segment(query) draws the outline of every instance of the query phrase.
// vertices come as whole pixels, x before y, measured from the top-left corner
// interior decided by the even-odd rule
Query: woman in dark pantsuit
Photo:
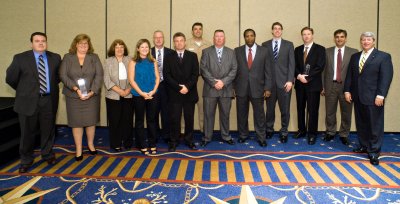
[[[123,41],[119,39],[115,39],[108,50],[108,57],[105,61],[104,68],[104,82],[106,89],[106,99],[107,115],[109,131],[110,147],[120,153],[122,145],[127,149],[131,148],[133,141],[132,129],[133,121],[133,105],[132,94],[130,93],[131,89],[127,76],[128,69],[128,65],[131,59],[128,55],[128,49]]]
[[[66,105],[68,122],[68,126],[72,127],[72,131],[76,148],[76,161],[79,161],[83,159],[82,152],[82,140],[84,128],[86,132],[89,153],[95,155],[97,152],[94,146],[95,126],[100,119],[100,94],[103,77],[103,69],[98,55],[93,53],[94,51],[89,35],[83,34],[78,34],[72,42],[68,53],[64,55],[60,69],[60,78],[64,85],[63,90],[66,100]]]

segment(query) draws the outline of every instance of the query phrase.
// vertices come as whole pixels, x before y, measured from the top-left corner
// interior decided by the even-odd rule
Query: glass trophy
[[[81,78],[82,79],[79,79],[77,80],[79,88],[81,92],[82,96],[86,97],[88,95],[87,90],[85,84],[85,80]]]
[[[303,74],[308,75],[309,75],[310,70],[310,66],[308,63],[305,67],[304,72]]]

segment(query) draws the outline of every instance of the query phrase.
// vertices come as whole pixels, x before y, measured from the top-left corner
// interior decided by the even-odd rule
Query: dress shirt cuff
[[[377,94],[376,98],[384,99],[384,96],[378,95]]]
[[[344,92],[344,94],[350,94],[350,92]]]

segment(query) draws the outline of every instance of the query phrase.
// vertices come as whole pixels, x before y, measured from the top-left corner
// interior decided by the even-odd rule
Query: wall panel
[[[118,38],[124,40],[128,47],[132,57],[134,53],[137,41],[142,38],[147,38],[151,43],[154,46],[152,39],[153,33],[156,30],[160,30],[164,32],[165,38],[165,46],[170,48],[170,43],[169,39],[170,33],[170,2],[163,0],[146,1],[134,0],[114,0],[108,1],[107,16],[108,21],[107,24],[107,49],[112,42],[112,41]]]
[[[1,2],[0,13],[0,31],[2,36],[0,62],[1,67],[0,76],[0,82],[2,82],[0,86],[0,96],[15,97],[15,91],[5,83],[6,71],[12,60],[15,54],[31,49],[30,35],[34,32],[44,32],[44,5],[43,1],[12,0],[4,0]]]
[[[394,68],[394,74],[393,79],[389,93],[386,99],[385,108],[385,126],[384,130],[388,132],[400,132],[399,124],[399,120],[400,94],[398,90],[400,86],[399,72],[400,60],[400,52],[399,48],[400,46],[400,42],[398,39],[400,31],[400,14],[399,16],[400,1],[396,0],[381,0],[380,6],[379,27],[379,49],[386,52],[390,53],[391,55]]]

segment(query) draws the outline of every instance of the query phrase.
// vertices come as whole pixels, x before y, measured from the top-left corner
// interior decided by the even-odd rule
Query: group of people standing
[[[347,31],[340,29],[334,32],[335,46],[326,49],[313,41],[313,28],[305,27],[300,31],[304,44],[294,48],[292,42],[282,39],[283,25],[277,21],[271,25],[272,39],[259,45],[255,43],[257,33],[252,29],[246,29],[243,34],[245,45],[232,49],[225,46],[225,34],[223,30],[214,30],[213,45],[203,38],[203,25],[197,22],[192,25],[192,39],[186,40],[184,33],[178,32],[173,35],[174,50],[164,47],[164,33],[158,30],[153,33],[154,48],[146,38],[138,40],[132,58],[124,41],[119,39],[113,41],[107,53],[108,57],[103,65],[94,50],[89,35],[78,34],[72,42],[68,53],[61,59],[60,55],[47,51],[47,35],[38,31],[31,35],[32,50],[15,55],[7,71],[6,82],[17,91],[14,109],[19,115],[21,131],[20,154],[21,158],[20,173],[26,173],[32,164],[35,135],[39,132],[41,139],[41,156],[50,166],[57,162],[52,150],[55,132],[55,119],[58,106],[59,91],[58,82],[64,83],[63,91],[66,101],[68,124],[72,129],[76,150],[76,162],[83,159],[82,139],[85,131],[87,138],[88,152],[93,155],[98,154],[94,145],[95,127],[100,118],[100,91],[103,83],[106,89],[107,115],[111,148],[115,150],[130,149],[133,145],[133,135],[136,136],[136,147],[144,154],[157,154],[156,144],[159,134],[167,142],[169,151],[176,151],[182,131],[184,143],[191,149],[197,149],[193,136],[195,105],[198,107],[200,129],[203,135],[200,145],[205,148],[212,140],[217,105],[222,140],[230,145],[236,144],[229,133],[229,118],[232,99],[236,99],[237,121],[239,134],[238,143],[244,143],[249,137],[248,117],[250,103],[253,108],[254,127],[259,145],[264,148],[274,133],[275,107],[277,102],[281,113],[281,127],[279,131],[280,143],[287,143],[292,86],[296,89],[298,130],[294,138],[306,137],[309,145],[315,144],[317,136],[319,103],[321,95],[326,97],[326,132],[324,140],[331,141],[337,133],[336,111],[338,102],[341,110],[340,141],[347,146],[351,123],[352,101],[355,107],[356,125],[360,146],[353,151],[368,154],[371,164],[378,165],[383,135],[384,102],[393,76],[393,67],[390,55],[375,48],[375,35],[369,31],[361,34],[360,41],[362,52],[346,46]],[[143,126],[146,118],[147,133]],[[267,112],[263,109],[266,100]]]

